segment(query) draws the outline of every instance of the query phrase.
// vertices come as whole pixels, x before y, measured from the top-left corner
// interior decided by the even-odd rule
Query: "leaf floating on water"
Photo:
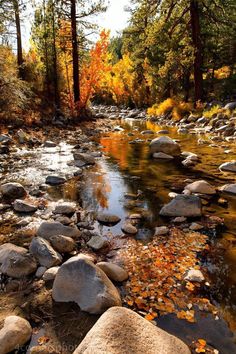
[[[50,338],[46,336],[41,336],[43,337],[38,338],[38,340],[37,340],[39,345],[42,345],[47,343],[48,341],[49,343]]]

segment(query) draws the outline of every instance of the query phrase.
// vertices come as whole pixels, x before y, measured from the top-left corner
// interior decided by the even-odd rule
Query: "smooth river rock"
[[[62,224],[59,222],[43,222],[39,227],[37,231],[37,236],[41,237],[47,240],[50,240],[51,236],[61,236],[59,235],[67,236],[72,238],[76,238],[80,237],[80,231],[75,227],[66,226]]]
[[[66,181],[66,179],[64,177],[53,175],[49,176],[47,176],[46,179],[45,183],[53,186],[64,184]]]
[[[222,186],[220,189],[220,191],[225,193],[236,194],[236,184],[229,184]]]
[[[0,270],[2,273],[14,278],[19,278],[27,276],[35,272],[37,268],[37,264],[35,258],[31,255],[29,253],[27,249],[15,245],[10,243],[6,243],[0,246],[0,263],[1,265]]]
[[[32,329],[30,323],[26,320],[18,316],[9,316],[5,319],[3,328],[0,331],[0,353],[2,354],[6,354],[11,352],[15,349],[19,349],[18,350],[30,340],[32,332]]]
[[[82,354],[86,353],[90,354],[94,353],[99,354],[165,354],[189,354],[191,353],[187,345],[178,338],[155,326],[132,310],[122,307],[113,307],[105,312],[91,329],[73,354]]]
[[[54,281],[52,294],[53,298],[56,302],[75,302],[80,306],[81,310],[94,314],[98,314],[102,313],[112,306],[121,306],[121,300],[119,292],[102,270],[91,262],[87,257],[82,257],[79,255],[71,258],[62,265],[58,271]]]
[[[96,264],[96,265],[105,272],[105,273],[111,280],[119,282],[122,282],[128,279],[128,272],[121,267],[113,263],[107,262],[100,262]]]
[[[113,226],[120,222],[120,217],[112,214],[102,213],[98,213],[97,217],[97,221],[102,224],[107,225],[111,225]]]
[[[108,245],[108,241],[105,239],[100,235],[95,235],[93,236],[92,236],[90,240],[87,243],[87,245],[93,249],[93,250],[97,251],[107,246]]]
[[[201,200],[199,197],[195,196],[182,195],[178,195],[170,202],[163,207],[160,212],[160,215],[164,216],[175,217],[179,216],[190,217],[200,217],[202,214]]]
[[[219,168],[221,171],[232,172],[236,172],[236,160],[228,162],[222,164],[222,166],[221,164]]]
[[[204,180],[199,180],[187,185],[185,188],[185,190],[189,190],[191,193],[195,193],[202,194],[212,195],[216,194],[216,190],[211,184]]]
[[[168,155],[175,156],[179,156],[181,152],[180,146],[172,139],[166,136],[162,136],[151,141],[150,146],[150,151],[152,154],[160,152],[164,153]]]
[[[55,235],[50,237],[50,242],[54,249],[60,253],[69,253],[73,251],[76,247],[76,244],[74,240],[70,237],[65,236],[61,235]]]
[[[53,213],[58,214],[69,215],[69,216],[74,214],[76,210],[76,208],[75,204],[71,203],[64,203],[57,205],[54,210]]]
[[[0,186],[0,192],[2,193],[3,197],[10,199],[14,199],[21,198],[25,197],[27,193],[25,189],[21,184],[17,183],[7,183]]]

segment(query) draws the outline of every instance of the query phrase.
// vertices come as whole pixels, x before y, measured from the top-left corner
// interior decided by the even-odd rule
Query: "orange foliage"
[[[110,31],[103,30],[100,34],[100,38],[93,48],[90,51],[89,60],[82,65],[80,78],[81,92],[80,108],[84,108],[88,103],[91,99],[95,93],[100,87],[102,79],[105,74],[110,71],[110,67],[108,58],[109,56],[108,51],[109,39]]]

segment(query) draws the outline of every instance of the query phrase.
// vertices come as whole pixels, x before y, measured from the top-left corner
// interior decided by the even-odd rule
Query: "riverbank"
[[[75,130],[74,127],[64,130],[57,128],[30,132],[24,131],[25,136],[14,131],[4,133],[11,138],[8,143],[3,145],[9,148],[1,158],[1,184],[8,182],[20,182],[28,193],[26,202],[37,206],[37,211],[30,215],[20,214],[14,208],[14,204],[2,204],[1,227],[1,243],[10,242],[28,249],[42,221],[56,221],[66,225],[77,226],[80,236],[76,243],[75,253],[63,256],[63,261],[79,252],[91,255],[96,262],[107,261],[119,264],[129,273],[129,281],[122,284],[116,284],[121,292],[123,304],[133,309],[144,317],[183,339],[187,344],[198,343],[198,339],[206,339],[209,349],[227,353],[234,350],[231,330],[234,330],[233,307],[233,279],[230,280],[229,263],[225,262],[225,252],[234,252],[235,231],[233,226],[235,215],[235,200],[232,194],[223,194],[219,191],[212,197],[202,195],[203,217],[178,220],[174,222],[175,217],[166,219],[159,216],[160,209],[171,200],[169,193],[182,193],[186,185],[200,179],[205,179],[215,188],[234,181],[234,174],[219,171],[218,167],[227,160],[235,157],[235,146],[228,141],[222,145],[209,144],[209,136],[202,137],[207,143],[203,144],[193,135],[180,135],[175,129],[164,127],[168,132],[158,133],[163,129],[155,124],[143,121],[144,112],[119,111],[114,107],[108,109],[104,118],[96,122],[85,123]],[[51,295],[52,283],[31,275],[24,282],[5,277],[2,286],[6,293],[1,294],[1,301],[6,304],[1,319],[13,313],[26,317],[34,327],[33,346],[40,343],[47,347],[77,346],[98,317],[79,312],[76,305],[53,302]],[[167,135],[179,141],[183,153],[185,149],[199,156],[198,163],[188,167],[182,164],[183,158],[177,161],[159,161],[149,157],[148,143],[155,137]],[[96,217],[102,211],[116,216],[122,221],[111,227],[105,225]],[[183,279],[192,268],[200,270],[204,277],[203,284]],[[64,202],[74,203],[73,216],[54,212]],[[223,216],[229,231],[220,241],[214,237],[222,230]],[[45,184],[48,176],[64,178],[59,185]],[[101,249],[95,249],[89,244],[95,233],[99,238]],[[207,322],[213,330],[210,334],[202,331]],[[168,226],[164,234],[157,234],[159,226]],[[134,236],[122,231],[128,225]],[[100,107],[96,115],[104,115],[104,109]],[[224,341],[218,334],[225,332]],[[221,155],[218,151],[232,151]],[[128,119],[119,122],[118,117]],[[134,113],[142,120],[132,117]],[[231,325],[229,329],[224,319]],[[13,291],[10,286],[17,286]],[[148,129],[150,134],[144,134]]]

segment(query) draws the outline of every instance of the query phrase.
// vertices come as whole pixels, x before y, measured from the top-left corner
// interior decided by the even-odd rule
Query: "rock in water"
[[[30,340],[32,332],[32,329],[30,323],[26,320],[20,317],[16,316],[10,316],[5,319],[3,328],[0,331],[0,353],[2,354],[6,354],[13,351],[15,349],[19,349]]]
[[[105,262],[100,262],[96,264],[98,265],[97,266],[105,272],[105,273],[111,280],[119,282],[122,282],[128,279],[128,274],[126,270],[125,270],[121,267],[113,263]]]
[[[176,337],[155,326],[145,319],[131,310],[123,307],[113,307],[105,312],[91,329],[73,354],[79,354],[90,353],[103,354],[107,353],[112,354],[141,354],[145,353],[150,354],[189,354],[191,353],[186,344]]]
[[[20,213],[32,213],[36,211],[37,209],[38,208],[34,205],[28,202],[18,199],[14,201],[13,206],[14,210]]]
[[[236,160],[228,162],[222,164],[219,168],[221,171],[232,172],[236,172]]]
[[[100,314],[110,307],[115,306],[121,306],[121,299],[118,291],[102,270],[91,262],[88,258],[79,255],[71,258],[61,266],[57,273],[53,286],[53,290],[52,295],[54,300],[58,302],[75,302],[80,306],[81,310],[94,314]]]
[[[109,225],[113,226],[120,222],[120,217],[116,216],[117,215],[103,213],[99,213],[97,216],[97,221],[101,223],[102,224],[106,225],[110,226]]]
[[[51,246],[49,242],[42,238],[38,237],[34,237],[32,241],[31,242],[29,249],[30,253],[37,259],[41,266],[46,266],[44,267],[50,268],[61,263],[62,262],[62,258],[60,254],[55,251]]]
[[[43,222],[40,226],[37,231],[37,236],[41,237],[47,240],[50,240],[51,236],[61,236],[59,235],[67,236],[73,238],[78,238],[81,234],[79,230],[75,227],[66,226],[62,224],[59,222]]]
[[[179,156],[181,152],[180,146],[173,140],[170,138],[166,136],[162,136],[151,141],[150,146],[150,151],[152,154],[160,152],[164,153],[168,155],[175,156]]]
[[[25,197],[27,193],[23,186],[21,184],[17,183],[8,183],[1,185],[0,190],[0,191],[5,198],[14,199],[21,198]]]
[[[19,278],[27,276],[35,272],[37,268],[37,264],[35,259],[28,253],[27,249],[20,247],[10,243],[7,243],[0,246],[0,263],[1,265],[0,270],[2,273],[14,278]]]
[[[236,194],[236,184],[229,184],[222,186],[220,189],[220,191],[225,193]]]
[[[215,189],[211,184],[204,180],[199,180],[187,185],[185,188],[185,190],[189,190],[190,192],[195,193],[203,194],[212,195],[216,194],[216,190]]]
[[[161,209],[160,214],[160,215],[164,216],[175,217],[179,216],[190,217],[198,217],[202,215],[201,201],[199,197],[195,196],[181,195],[177,195],[171,202],[167,204]]]
[[[130,223],[128,222],[126,222],[122,225],[121,230],[126,234],[134,235],[137,234],[138,231],[137,228]]]

